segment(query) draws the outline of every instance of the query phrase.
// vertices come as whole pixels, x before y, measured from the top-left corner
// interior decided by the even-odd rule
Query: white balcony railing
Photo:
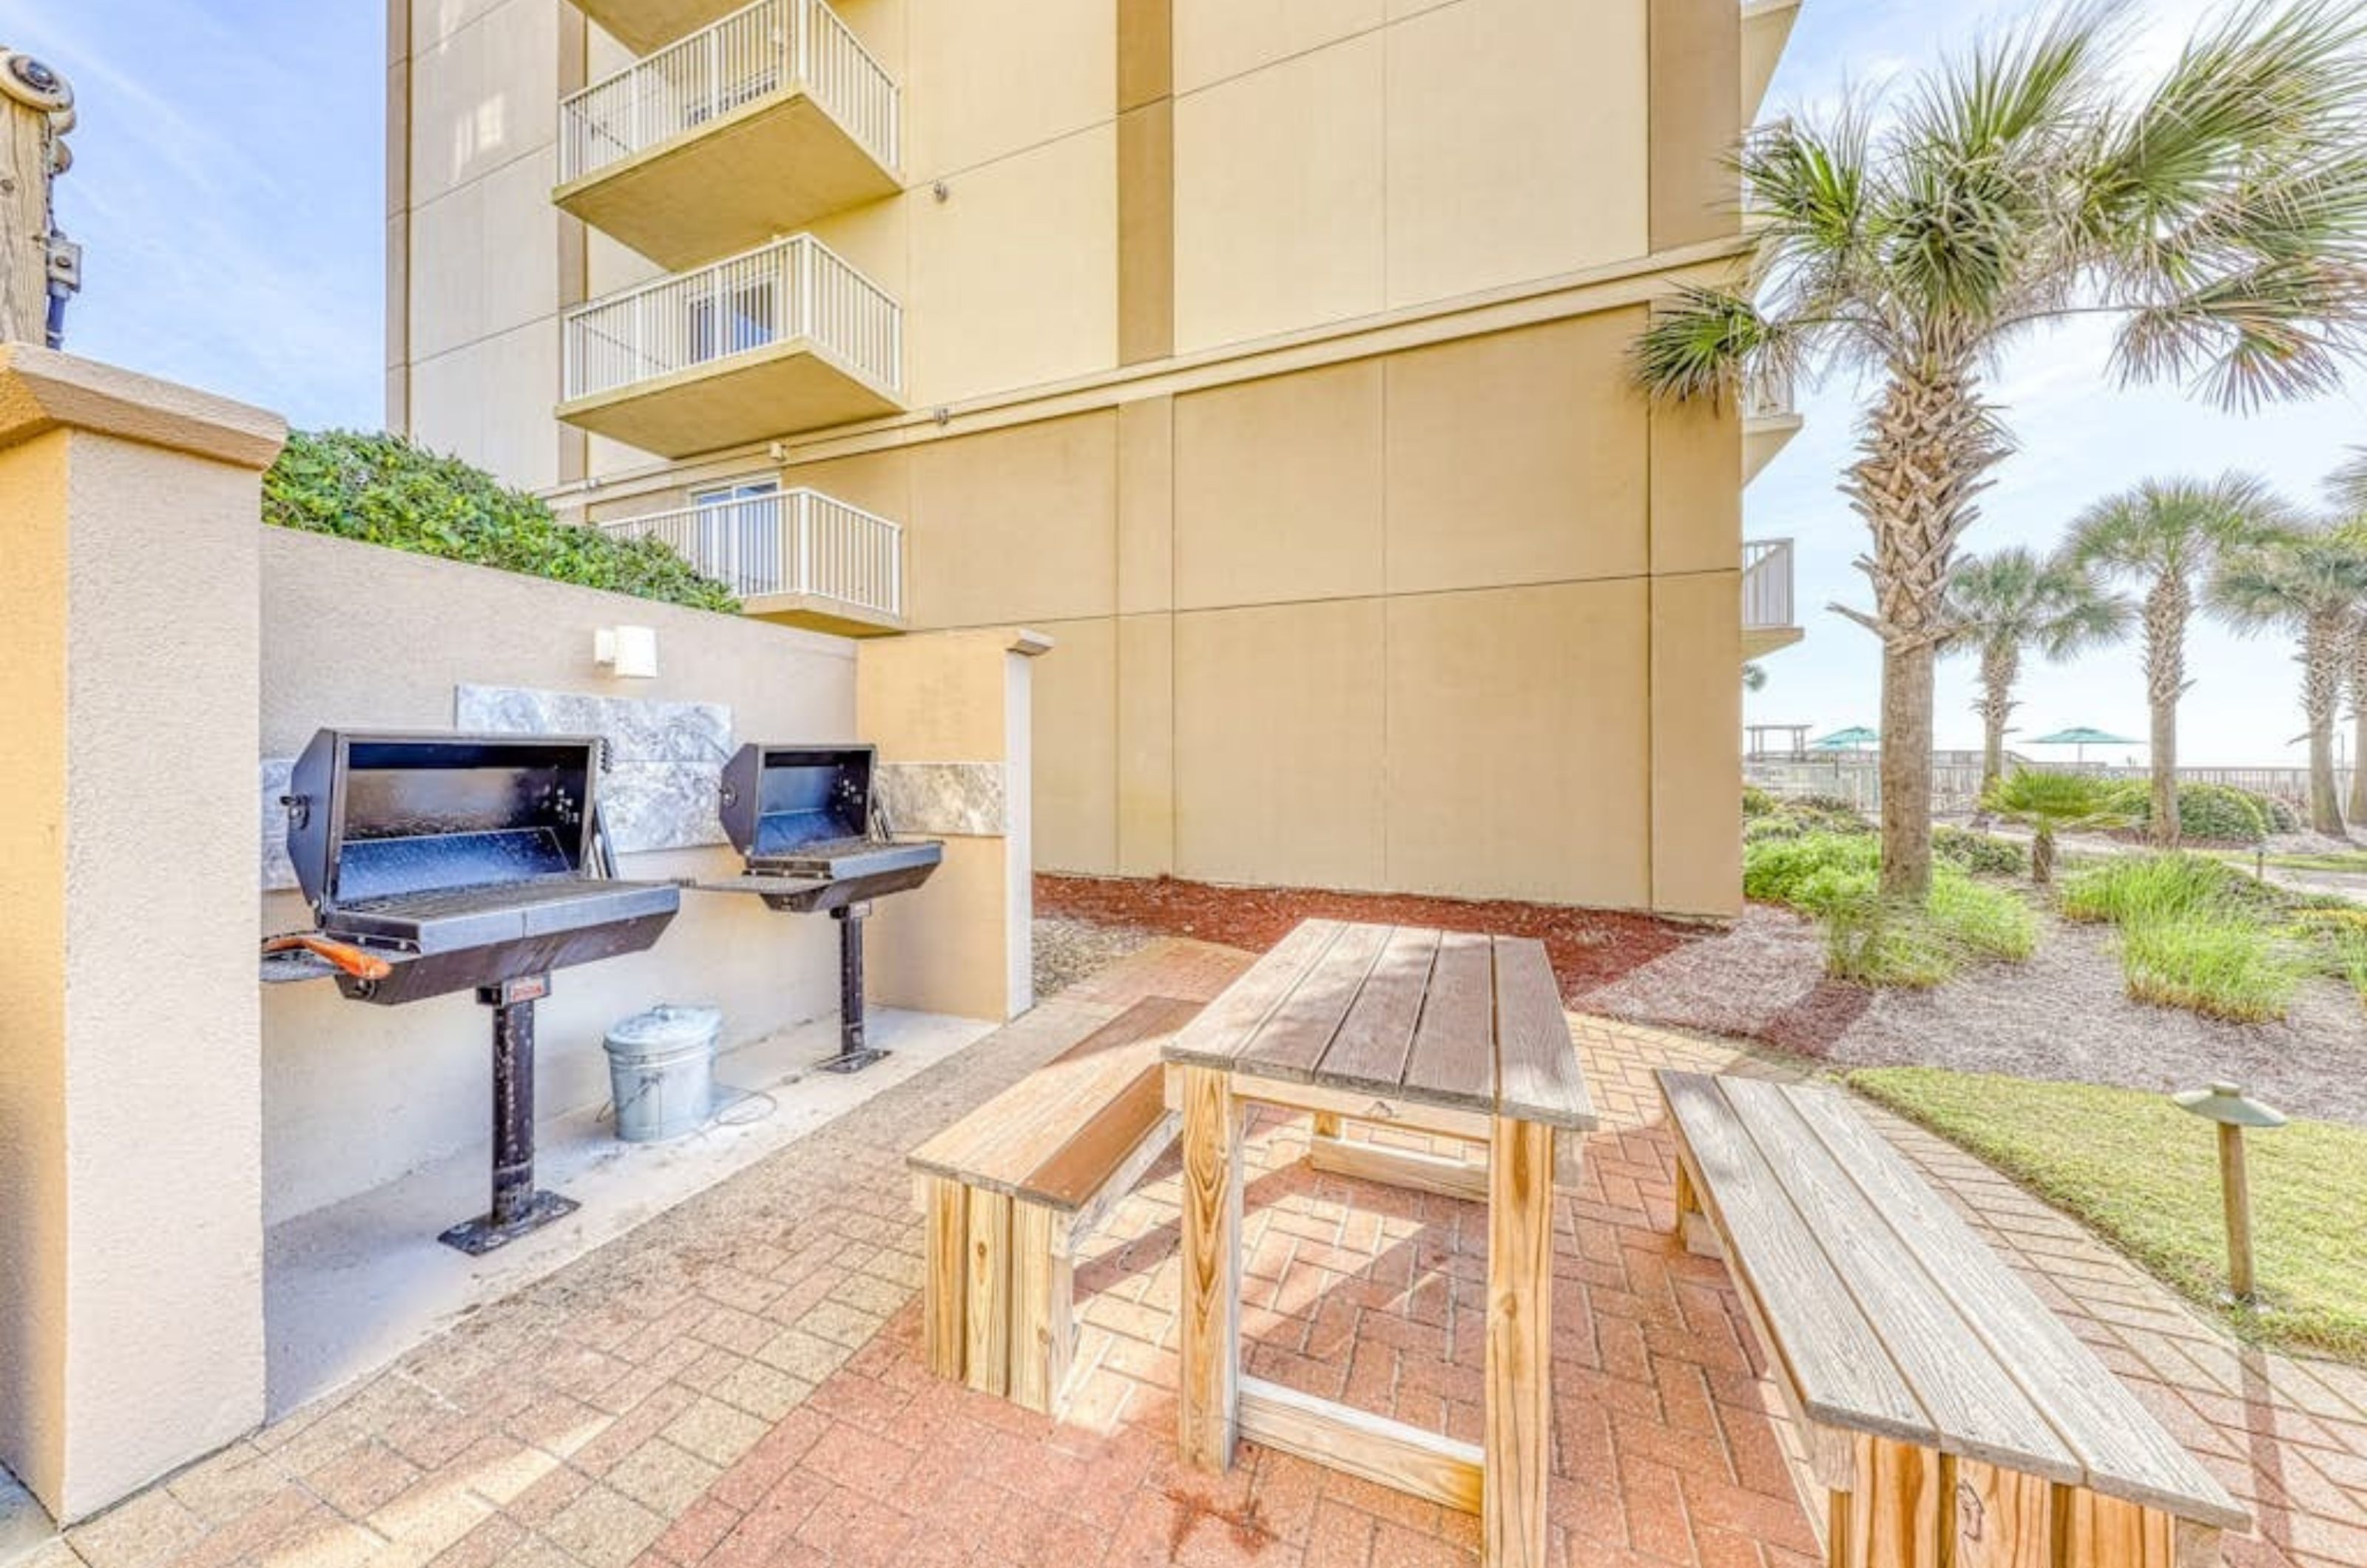
[[[882,290],[811,235],[796,235],[692,272],[661,279],[574,308],[564,319],[563,392],[568,401],[591,397],[802,337],[890,394],[901,392],[901,309]]]
[[[559,153],[561,184],[572,183],[774,93],[799,85],[886,169],[896,169],[899,159],[899,89],[886,71],[822,0],[760,0],[561,101]]]
[[[1794,593],[1794,550],[1791,539],[1750,540],[1744,543],[1741,575],[1742,623],[1746,629],[1779,629],[1795,626]]]
[[[776,494],[714,502],[599,525],[603,532],[618,538],[654,537],[673,549],[704,575],[725,583],[742,600],[786,593],[822,598],[899,619],[903,615],[902,535],[900,525],[802,487]]]

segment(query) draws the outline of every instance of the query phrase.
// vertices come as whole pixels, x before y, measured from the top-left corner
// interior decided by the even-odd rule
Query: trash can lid
[[[642,1048],[689,1045],[713,1037],[721,1025],[722,1012],[719,1007],[663,1003],[613,1025],[606,1036],[607,1043]]]

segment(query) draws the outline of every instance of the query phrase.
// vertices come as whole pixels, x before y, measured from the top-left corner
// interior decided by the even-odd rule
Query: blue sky
[[[383,17],[378,0],[0,0],[0,42],[43,56],[70,76],[81,102],[75,167],[61,189],[62,221],[86,247],[87,283],[69,319],[69,348],[279,409],[299,425],[378,424],[381,410]],[[2307,500],[2346,446],[2367,444],[2367,375],[2355,376],[2346,395],[2242,419],[2219,414],[2170,389],[2116,389],[2097,375],[2101,343],[2092,330],[2027,344],[2006,367],[1998,391],[2022,447],[2000,470],[1972,544],[2051,546],[2081,506],[2145,475],[2250,468]],[[1850,568],[1862,531],[1834,492],[1863,389],[1839,379],[1804,394],[1808,427],[1749,491],[1748,531],[1797,538],[1805,642],[1769,660],[1770,686],[1747,703],[1750,718],[1830,728],[1875,720],[1878,682],[1871,637],[1821,608],[1834,599],[1863,604],[1863,581]],[[1806,0],[1770,108],[1829,104],[1847,83],[1877,84],[2022,7],[2020,0]],[[2202,629],[2193,652],[2198,682],[2182,709],[2185,759],[2200,764],[2298,761],[2295,674],[2286,648]],[[2018,718],[2027,735],[2076,723],[2141,735],[2146,718],[2135,657],[2124,649],[2033,672]],[[2202,0],[2142,0],[2133,73],[2157,64],[2210,9]],[[1944,668],[1936,715],[1942,745],[1976,744],[1967,669]]]

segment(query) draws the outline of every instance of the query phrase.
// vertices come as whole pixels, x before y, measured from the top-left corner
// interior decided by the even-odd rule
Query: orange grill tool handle
[[[310,952],[352,977],[366,980],[380,980],[391,974],[392,966],[386,959],[355,946],[316,935],[300,933],[271,937],[265,940],[261,949],[265,954],[299,950]]]

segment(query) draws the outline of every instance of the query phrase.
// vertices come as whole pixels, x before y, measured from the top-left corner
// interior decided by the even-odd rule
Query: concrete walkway
[[[40,1568],[232,1563],[688,1564],[1255,1564],[1274,1568],[1475,1562],[1473,1519],[1255,1448],[1224,1478],[1182,1469],[1172,1461],[1176,1190],[1172,1161],[1123,1206],[1079,1273],[1083,1337],[1068,1418],[1059,1425],[929,1378],[915,1353],[920,1240],[900,1153],[1144,994],[1213,995],[1247,959],[1224,948],[1165,940],[1124,961],[946,1064],[469,1321],[348,1394],[308,1408],[39,1551]],[[1576,1029],[1607,1124],[1589,1144],[1583,1184],[1562,1196],[1555,1305],[1556,1548],[1569,1567],[1801,1568],[1816,1548],[1780,1459],[1770,1399],[1723,1269],[1672,1244],[1669,1150],[1648,1075],[1657,1065],[1771,1072],[1718,1044],[1581,1018]],[[2075,1225],[1954,1150],[1877,1111],[1871,1114],[2261,1518],[2264,1537],[2233,1544],[2234,1562],[2349,1568],[2367,1562],[2367,1373],[2244,1351]],[[1484,1234],[1476,1207],[1314,1175],[1299,1161],[1304,1128],[1271,1119],[1252,1137],[1245,1341],[1257,1374],[1476,1438]]]

